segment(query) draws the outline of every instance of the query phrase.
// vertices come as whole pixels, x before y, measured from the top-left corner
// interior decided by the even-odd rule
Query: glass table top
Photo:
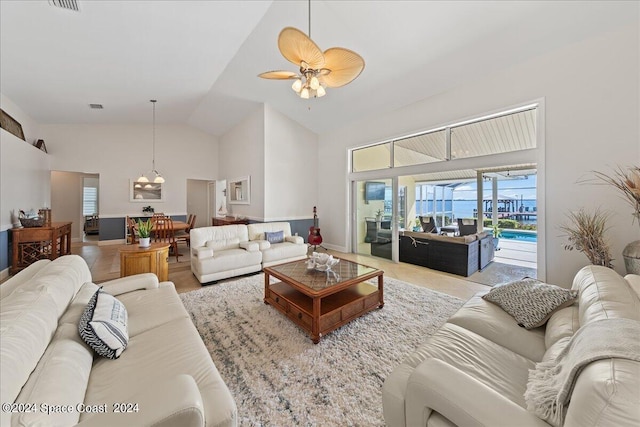
[[[328,288],[347,281],[353,280],[377,271],[377,269],[350,261],[342,259],[328,271],[319,271],[315,269],[308,269],[306,260],[302,260],[268,267],[270,271],[275,272],[311,289],[318,291]]]

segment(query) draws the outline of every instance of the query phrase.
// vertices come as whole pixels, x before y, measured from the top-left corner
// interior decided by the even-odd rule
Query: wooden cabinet
[[[55,259],[60,256],[66,255],[71,253],[71,228],[72,222],[54,222],[49,226],[11,229],[12,247],[12,261],[11,274],[15,274],[33,263],[41,259]]]
[[[238,219],[232,216],[228,216],[224,217],[212,217],[212,226],[219,226],[237,224],[249,224],[249,220],[246,218]]]
[[[137,244],[124,246],[119,249],[120,255],[120,276],[123,277],[143,273],[155,273],[158,277],[159,281],[168,281],[168,263],[169,249],[170,245],[166,243],[153,243],[147,248],[140,248]]]

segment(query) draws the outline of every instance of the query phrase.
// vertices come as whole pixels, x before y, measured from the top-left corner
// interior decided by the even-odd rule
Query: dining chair
[[[154,226],[152,231],[153,233],[155,243],[156,242],[168,243],[170,245],[170,249],[176,257],[176,261],[179,262],[179,258],[182,254],[179,253],[177,243],[173,226],[173,219],[166,217],[162,218],[159,218],[154,221]]]
[[[126,219],[126,225],[128,234],[128,238],[127,239],[129,244],[133,244],[138,243],[138,238],[136,229],[136,225],[134,221],[131,217],[127,216]]]
[[[196,217],[198,217],[194,214],[189,214],[188,221],[187,219],[188,226],[185,230],[175,234],[177,242],[182,242],[186,243],[187,247],[190,247],[190,230],[194,228],[195,226]]]

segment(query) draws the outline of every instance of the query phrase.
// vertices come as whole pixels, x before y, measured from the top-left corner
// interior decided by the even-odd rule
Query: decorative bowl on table
[[[314,269],[318,271],[325,272],[330,271],[332,267],[336,265],[340,260],[335,258],[331,255],[325,253],[321,253],[313,252],[309,259],[307,261],[307,269]]]

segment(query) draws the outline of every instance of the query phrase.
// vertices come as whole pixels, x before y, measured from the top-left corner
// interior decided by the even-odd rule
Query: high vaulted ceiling
[[[46,0],[28,1],[1,0],[0,5],[0,90],[40,124],[138,124],[151,122],[150,99],[157,99],[157,123],[185,123],[220,136],[265,102],[318,134],[363,118],[394,110],[557,48],[638,20],[638,3],[606,1],[340,1],[312,0],[311,5],[311,37],[322,50],[336,46],[349,48],[363,56],[367,65],[360,77],[345,87],[327,90],[326,97],[302,101],[290,88],[291,81],[271,81],[258,78],[259,73],[271,70],[298,70],[279,54],[276,38],[283,27],[292,26],[308,32],[308,1],[100,1],[78,0],[79,13],[53,7]],[[103,103],[104,110],[90,110],[88,103]]]

